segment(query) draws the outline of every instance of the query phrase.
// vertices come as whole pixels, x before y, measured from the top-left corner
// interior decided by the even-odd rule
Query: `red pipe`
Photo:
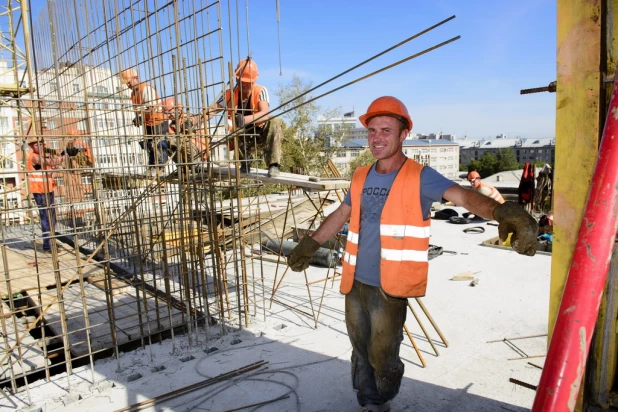
[[[575,248],[547,357],[531,412],[561,412],[574,410],[578,396],[598,313],[616,237],[618,200],[618,75],[617,73],[593,178],[591,184],[591,188]]]

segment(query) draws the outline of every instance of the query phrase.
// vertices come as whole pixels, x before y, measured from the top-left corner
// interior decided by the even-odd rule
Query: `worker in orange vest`
[[[182,103],[176,100],[172,97],[168,97],[162,101],[163,112],[169,121],[169,131],[172,139],[170,147],[173,154],[173,158],[174,162],[183,164],[201,162],[207,160],[210,153],[209,137],[203,123],[203,115],[193,115],[184,112]],[[181,146],[176,145],[176,135],[180,135],[181,139]]]
[[[38,139],[35,135],[27,138],[27,143],[31,150],[27,153],[26,170],[26,175],[29,191],[32,195],[38,207],[43,239],[43,252],[51,252],[51,242],[50,238],[54,233],[54,228],[56,221],[56,215],[54,205],[54,192],[56,185],[51,170],[59,168],[65,159],[66,155],[58,156],[54,155],[51,150],[45,148],[43,138]]]
[[[226,90],[225,95],[207,109],[205,113],[206,119],[223,110],[227,110],[228,120],[234,118],[236,129],[244,128],[243,134],[238,136],[239,146],[239,158],[243,160],[241,170],[245,172],[250,172],[250,165],[251,153],[256,146],[263,150],[269,177],[275,177],[280,174],[281,146],[283,135],[283,124],[279,118],[269,118],[268,113],[270,109],[268,92],[266,87],[256,84],[259,73],[257,63],[249,57],[240,61],[236,68],[235,73],[237,84],[233,91]],[[235,149],[230,145],[231,150]]]
[[[131,91],[131,100],[137,112],[133,122],[136,127],[140,127],[144,126],[144,133],[146,138],[140,142],[140,147],[148,152],[148,164],[151,166],[163,166],[168,160],[168,154],[169,144],[167,140],[168,128],[168,124],[162,111],[160,98],[154,87],[147,83],[140,82],[136,70],[131,68],[125,70],[120,73],[121,80]]]
[[[407,309],[407,298],[425,296],[427,283],[431,204],[443,198],[463,207],[480,216],[498,221],[500,238],[505,239],[509,233],[518,240],[512,247],[519,253],[533,256],[536,251],[537,224],[534,218],[514,202],[501,204],[491,198],[461,187],[432,169],[406,157],[402,150],[402,144],[412,129],[413,123],[405,105],[395,97],[385,96],[374,100],[359,120],[368,130],[369,147],[377,162],[371,166],[359,167],[354,171],[349,192],[340,207],[326,218],[312,235],[303,237],[287,259],[291,270],[300,271],[307,268],[311,257],[323,243],[339,232],[349,218],[349,225],[345,253],[342,259],[342,274],[340,290],[345,295],[345,317],[347,330],[352,346],[352,381],[360,406],[366,411],[390,411],[390,401],[397,395],[404,372],[404,365],[398,357]]]
[[[495,200],[501,204],[505,202],[505,201],[499,191],[493,186],[487,183],[481,181],[481,177],[479,173],[475,171],[468,172],[467,178],[472,188],[482,194],[490,197]]]

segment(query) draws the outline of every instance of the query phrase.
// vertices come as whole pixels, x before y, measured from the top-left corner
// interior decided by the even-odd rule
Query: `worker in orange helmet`
[[[349,226],[342,270],[340,290],[345,295],[345,317],[347,330],[352,346],[352,384],[357,393],[357,400],[364,411],[390,411],[390,401],[397,395],[404,372],[404,365],[399,357],[402,333],[407,311],[407,298],[425,296],[427,282],[431,203],[445,199],[468,209],[473,213],[499,222],[499,235],[503,240],[512,232],[513,248],[519,253],[533,256],[536,251],[537,224],[534,218],[516,203],[510,202],[502,204],[475,191],[468,190],[447,179],[431,168],[406,157],[401,146],[413,127],[413,123],[405,105],[395,97],[385,96],[374,100],[359,120],[368,130],[368,142],[371,153],[377,161],[373,165],[360,167],[354,171],[349,192],[340,207],[327,217],[312,235],[303,237],[287,259],[291,270],[300,271],[306,269],[312,256],[322,244],[336,234],[349,219]]]
[[[277,118],[269,118],[268,113],[270,108],[267,88],[256,83],[259,74],[256,62],[249,57],[240,61],[236,68],[235,74],[238,83],[232,91],[228,89],[223,96],[206,110],[206,119],[210,118],[213,114],[226,109],[230,121],[233,117],[236,129],[245,127],[244,134],[238,137],[239,143],[239,158],[247,161],[242,163],[241,171],[249,173],[251,153],[256,146],[263,150],[265,161],[268,167],[268,177],[276,177],[280,174],[281,146],[283,134],[283,123]]]
[[[140,127],[144,126],[145,139],[140,142],[140,147],[148,152],[148,164],[151,166],[162,166],[167,162],[169,145],[166,136],[168,133],[168,123],[163,114],[161,106],[160,98],[154,87],[149,84],[144,82],[140,82],[137,71],[131,68],[125,70],[120,73],[121,80],[131,91],[131,100],[137,112],[133,122],[136,127]]]
[[[58,156],[52,150],[45,148],[45,143],[42,137],[30,136],[26,139],[30,150],[27,154],[26,163],[26,172],[29,191],[32,195],[38,207],[43,240],[43,252],[51,252],[51,238],[54,234],[54,228],[56,221],[56,215],[54,203],[55,199],[54,193],[56,185],[52,170],[60,168],[66,158],[66,153]]]
[[[203,123],[203,115],[194,115],[184,112],[182,103],[176,100],[172,97],[168,97],[162,101],[163,112],[169,121],[169,126],[170,136],[181,136],[181,146],[175,145],[173,138],[171,146],[174,162],[184,164],[207,160],[210,153],[209,137]]]
[[[501,204],[505,202],[505,201],[499,191],[493,186],[487,183],[481,181],[481,175],[476,171],[472,171],[468,173],[467,179],[473,189],[486,196],[488,196],[495,200]]]

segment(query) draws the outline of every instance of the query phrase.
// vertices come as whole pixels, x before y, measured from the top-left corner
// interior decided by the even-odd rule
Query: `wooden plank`
[[[86,303],[88,311],[88,319],[90,323],[90,342],[93,351],[113,347],[111,331],[104,291],[90,283],[85,284]],[[124,291],[113,296],[114,308],[116,341],[118,345],[141,338],[140,320],[134,288],[130,287]],[[88,354],[87,335],[79,285],[70,285],[64,293],[65,313],[67,320],[68,337],[71,347],[71,353],[75,356],[80,356]],[[148,302],[148,314],[143,305],[143,297],[140,299],[143,335],[147,335],[149,325],[151,333],[155,333],[159,330],[156,323],[157,313],[161,319],[162,329],[168,329],[170,324],[166,304],[159,299],[159,308],[155,307],[155,299],[149,294],[145,294]],[[62,335],[59,306],[55,302],[43,318],[56,335]],[[180,326],[182,319],[181,312],[172,306],[172,326]],[[41,295],[44,305],[55,301],[55,296],[49,294]]]
[[[338,189],[346,189],[350,187],[350,182],[344,179],[328,180],[323,180],[315,182],[309,180],[309,176],[290,173],[281,172],[279,176],[275,177],[268,177],[268,171],[264,169],[259,169],[251,168],[252,172],[248,174],[240,172],[240,177],[258,180],[262,181],[266,183],[287,185],[299,187],[306,189],[313,190],[324,191]],[[236,169],[218,166],[212,166],[213,174],[224,176],[236,176]]]
[[[30,247],[24,247],[18,243],[6,244],[7,265],[10,270],[0,282],[0,297],[8,296],[9,285],[13,294],[22,292],[35,291],[56,286],[56,273],[53,268],[52,253],[37,253],[35,258],[35,252],[30,241]],[[77,260],[74,250],[62,243],[58,243],[58,261],[60,281],[64,284],[75,277]],[[83,279],[103,273],[103,268],[94,261],[82,268]],[[86,256],[80,255],[82,262],[86,261]],[[0,253],[0,263],[4,264],[2,255]]]
[[[135,288],[132,285],[124,280],[116,278],[112,276],[111,283],[111,291],[108,290],[108,285],[105,279],[105,274],[101,273],[93,276],[90,276],[87,281],[103,291],[109,291],[113,295],[124,293]]]

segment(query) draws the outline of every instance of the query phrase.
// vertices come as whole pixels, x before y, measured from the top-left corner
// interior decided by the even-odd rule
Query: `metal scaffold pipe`
[[[604,289],[616,237],[617,224],[618,192],[618,140],[614,137],[618,132],[618,81],[615,81],[597,161],[586,206],[558,314],[546,361],[531,412],[552,412],[573,411],[576,404]]]

